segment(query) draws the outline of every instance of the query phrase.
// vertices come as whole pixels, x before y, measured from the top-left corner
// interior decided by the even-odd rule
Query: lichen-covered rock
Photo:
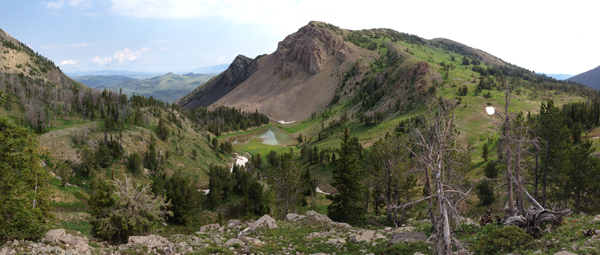
[[[235,244],[239,244],[240,246],[245,247],[246,245],[246,244],[238,239],[234,238],[232,238],[228,240],[225,244],[225,246],[231,246]]]
[[[149,235],[147,236],[130,236],[128,240],[127,246],[143,245],[148,247],[149,248],[167,246],[172,246],[172,242],[171,244],[166,238],[156,235]]]
[[[422,232],[401,232],[397,233],[394,233],[388,243],[390,244],[394,244],[402,242],[406,243],[411,242],[417,242],[421,241],[424,242],[427,240],[427,236]]]

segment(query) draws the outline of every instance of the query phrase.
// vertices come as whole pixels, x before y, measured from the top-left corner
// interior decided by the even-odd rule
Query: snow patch
[[[283,120],[282,120],[280,121],[276,121],[280,124],[290,124],[296,122],[294,121],[287,122]]]
[[[495,108],[490,106],[488,107],[486,107],[486,111],[488,115],[493,115],[495,112]]]
[[[240,155],[236,153],[235,152],[236,158],[236,159],[232,165],[230,171],[231,173],[233,170],[233,166],[236,165],[243,166],[250,160],[247,157]]]

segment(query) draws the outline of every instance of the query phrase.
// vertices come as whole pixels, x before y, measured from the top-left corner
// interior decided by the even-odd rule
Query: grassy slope
[[[442,49],[429,46],[415,46],[403,41],[392,42],[387,36],[377,39],[371,39],[378,44],[385,43],[392,48],[402,51],[409,49],[412,56],[411,62],[426,61],[443,77],[445,73],[439,63],[453,64],[455,68],[450,70],[449,77],[443,80],[437,91],[437,95],[446,98],[459,97],[458,88],[464,85],[469,89],[468,95],[461,98],[462,103],[458,107],[455,112],[458,122],[458,128],[461,133],[460,138],[464,146],[470,145],[472,149],[472,169],[468,176],[475,177],[481,176],[485,165],[481,156],[481,148],[488,138],[497,137],[495,125],[499,122],[498,116],[490,116],[485,113],[485,107],[491,105],[500,110],[504,104],[504,94],[495,90],[489,91],[493,97],[488,99],[483,97],[489,90],[484,90],[478,95],[474,94],[480,75],[472,70],[473,65],[465,66],[461,64],[461,56],[452,52],[447,52]],[[301,134],[305,137],[312,137],[311,141],[295,145],[294,151],[298,151],[304,145],[317,146],[321,149],[334,149],[339,148],[343,128],[335,128],[332,136],[328,124],[333,119],[339,119],[342,113],[355,106],[350,104],[350,100],[346,100],[331,108],[334,117],[325,119],[319,115],[315,118],[284,125],[277,125],[282,129],[292,134],[296,137]],[[425,109],[421,108],[401,113],[387,113],[385,122],[375,125],[366,125],[352,119],[347,125],[351,136],[358,137],[363,146],[368,147],[375,141],[384,137],[386,133],[393,133],[396,125],[401,121],[425,113]],[[582,100],[582,97],[561,93],[548,93],[535,97],[527,87],[527,81],[522,81],[522,84],[513,95],[509,111],[514,112],[535,113],[539,111],[541,103],[552,98],[559,107],[563,104],[576,100]],[[253,141],[244,146],[235,149],[253,154],[259,152],[263,155],[270,150],[281,152],[290,149],[277,146],[262,145],[259,141]],[[329,180],[328,168],[322,169],[316,167],[312,172],[322,181]],[[322,130],[322,122],[325,126],[325,130],[331,135],[325,139],[317,140],[317,136]],[[600,134],[600,129],[589,130],[592,137]],[[496,144],[491,144],[492,154],[491,158],[495,158]],[[386,54],[387,48],[380,48],[376,50],[382,55]],[[383,68],[374,67],[373,73],[386,69],[385,64]],[[600,139],[595,139],[595,145],[600,146]],[[453,62],[451,56],[456,57]]]

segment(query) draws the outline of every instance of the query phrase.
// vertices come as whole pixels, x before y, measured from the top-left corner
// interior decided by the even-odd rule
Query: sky
[[[279,42],[312,20],[322,21],[347,29],[390,28],[400,32],[414,34],[427,39],[446,38],[483,50],[508,62],[539,73],[564,74],[578,74],[600,66],[600,56],[597,12],[600,4],[593,1],[531,1],[523,0],[483,1],[439,0],[419,1],[365,1],[289,0],[68,0],[0,0],[0,28],[36,51],[52,60],[67,72],[103,70],[125,70],[145,72],[182,72],[201,67],[230,63],[239,53],[251,57],[275,51]]]

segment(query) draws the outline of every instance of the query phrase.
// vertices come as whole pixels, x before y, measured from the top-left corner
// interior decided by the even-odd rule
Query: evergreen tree
[[[66,187],[66,185],[71,174],[71,169],[67,163],[68,162],[62,162],[58,164],[57,173],[57,174],[61,179],[61,183],[63,187]]]
[[[204,192],[199,192],[194,184],[189,177],[184,176],[181,171],[177,171],[169,180],[166,184],[165,191],[167,197],[171,203],[170,209],[174,212],[171,220],[180,223],[188,223],[202,210],[201,206],[204,199]]]
[[[482,158],[485,160],[483,161],[488,161],[489,147],[488,143],[486,143],[483,145],[482,154]]]
[[[358,162],[356,150],[352,144],[347,127],[344,134],[341,138],[342,140],[337,169],[333,169],[333,180],[332,185],[339,193],[327,196],[332,202],[328,207],[328,215],[333,221],[346,222],[352,224],[361,223],[365,212],[361,205],[362,195],[362,188],[361,181],[363,177],[361,171],[358,166]]]
[[[49,176],[47,171],[40,166],[40,159],[36,153],[38,141],[30,131],[14,124],[4,117],[0,117],[0,238],[0,242],[16,239],[25,239],[36,240],[40,238],[47,229],[45,222],[50,216],[49,212],[48,185]],[[0,90],[0,100],[2,100],[2,95]]]

